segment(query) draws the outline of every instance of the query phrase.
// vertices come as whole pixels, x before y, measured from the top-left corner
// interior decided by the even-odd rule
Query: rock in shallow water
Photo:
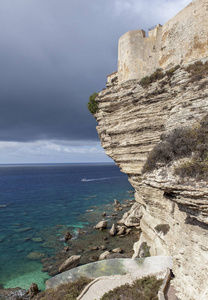
[[[29,259],[34,260],[38,260],[42,259],[45,255],[44,253],[34,252],[29,253],[26,257]]]
[[[115,235],[116,235],[117,230],[115,225],[114,222],[110,230],[109,231],[110,235],[114,236]]]
[[[111,251],[114,253],[122,253],[124,251],[119,247],[114,249]]]
[[[78,266],[81,256],[79,255],[74,255],[72,256],[62,263],[60,267],[59,268],[59,272],[62,272],[73,268],[77,266]]]
[[[102,260],[108,257],[111,253],[108,251],[103,252],[99,257],[99,260]]]
[[[65,240],[66,241],[67,241],[71,239],[72,237],[71,233],[68,231],[65,233],[65,238],[64,236]]]
[[[30,297],[31,297],[35,296],[38,292],[38,285],[36,283],[32,283],[29,289],[29,293]]]
[[[107,221],[103,220],[105,221],[100,221],[95,227],[95,229],[105,229],[107,226]]]

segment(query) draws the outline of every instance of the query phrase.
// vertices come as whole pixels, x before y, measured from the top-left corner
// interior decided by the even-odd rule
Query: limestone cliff
[[[135,189],[135,198],[141,204],[142,210],[141,226],[142,234],[140,239],[135,247],[136,252],[143,241],[149,243],[151,255],[173,255],[174,266],[173,271],[176,277],[174,279],[179,298],[184,300],[199,299],[208,299],[207,275],[208,271],[208,187],[205,181],[184,180],[174,175],[172,167],[164,167],[142,176],[141,171],[148,154],[160,140],[160,135],[182,125],[189,126],[202,118],[208,111],[208,82],[206,77],[199,80],[190,80],[190,74],[183,68],[179,68],[174,72],[172,77],[167,76],[151,84],[144,89],[137,80],[132,80],[119,84],[115,80],[99,93],[97,98],[99,109],[95,116],[98,122],[97,130],[103,147],[106,153],[113,159],[123,172],[128,174],[130,182]],[[165,224],[166,230],[162,230]]]

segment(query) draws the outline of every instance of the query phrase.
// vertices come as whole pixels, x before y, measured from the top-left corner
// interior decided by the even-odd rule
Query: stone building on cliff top
[[[140,79],[153,73],[157,68],[168,69],[179,64],[181,65],[190,63],[196,60],[208,58],[208,0],[194,0],[175,16],[164,24],[163,26],[159,24],[153,29],[149,31],[147,38],[145,35],[145,31],[141,29],[137,30],[133,30],[126,33],[119,39],[118,50],[118,71],[107,76],[107,83],[111,83],[111,81],[118,77],[118,83],[122,83],[128,80],[135,79]]]

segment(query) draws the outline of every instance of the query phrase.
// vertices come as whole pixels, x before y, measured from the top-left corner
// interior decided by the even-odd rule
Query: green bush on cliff
[[[149,76],[147,76],[143,77],[140,81],[140,85],[145,88],[149,86],[152,83],[163,78],[163,77],[167,76],[168,80],[170,80],[176,70],[180,68],[180,65],[175,65],[177,66],[173,67],[165,72],[162,71],[162,69],[158,68],[154,73]]]
[[[143,168],[143,173],[149,172],[154,170],[162,165],[166,165],[171,162],[180,158],[190,158],[174,169],[176,174],[182,177],[186,176],[191,177],[198,179],[208,179],[208,113],[200,122],[191,127],[183,127],[175,129],[167,135],[162,135],[160,143],[156,145],[150,153],[145,164]]]
[[[142,78],[140,82],[140,85],[144,87],[144,88],[149,86],[152,83],[158,80],[163,78],[165,75],[165,73],[163,73],[162,69],[157,69],[152,75],[148,76]]]
[[[91,113],[93,116],[98,110],[98,105],[95,99],[96,99],[96,98],[98,94],[99,93],[94,92],[89,98],[88,105],[87,103],[88,109]]]

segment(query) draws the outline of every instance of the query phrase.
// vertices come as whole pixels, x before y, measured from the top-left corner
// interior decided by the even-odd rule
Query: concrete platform
[[[106,292],[116,287],[126,283],[132,283],[135,279],[144,277],[150,275],[156,275],[160,278],[163,278],[165,275],[167,267],[168,268],[172,269],[172,257],[162,256],[154,256],[141,259],[137,258],[133,259],[129,258],[118,258],[100,261],[80,266],[70,270],[57,275],[50,279],[46,283],[46,289],[51,288],[56,288],[61,284],[71,282],[77,279],[82,276],[94,279],[93,283],[90,283],[87,288],[83,292],[78,299],[83,300],[88,300],[98,299]]]

